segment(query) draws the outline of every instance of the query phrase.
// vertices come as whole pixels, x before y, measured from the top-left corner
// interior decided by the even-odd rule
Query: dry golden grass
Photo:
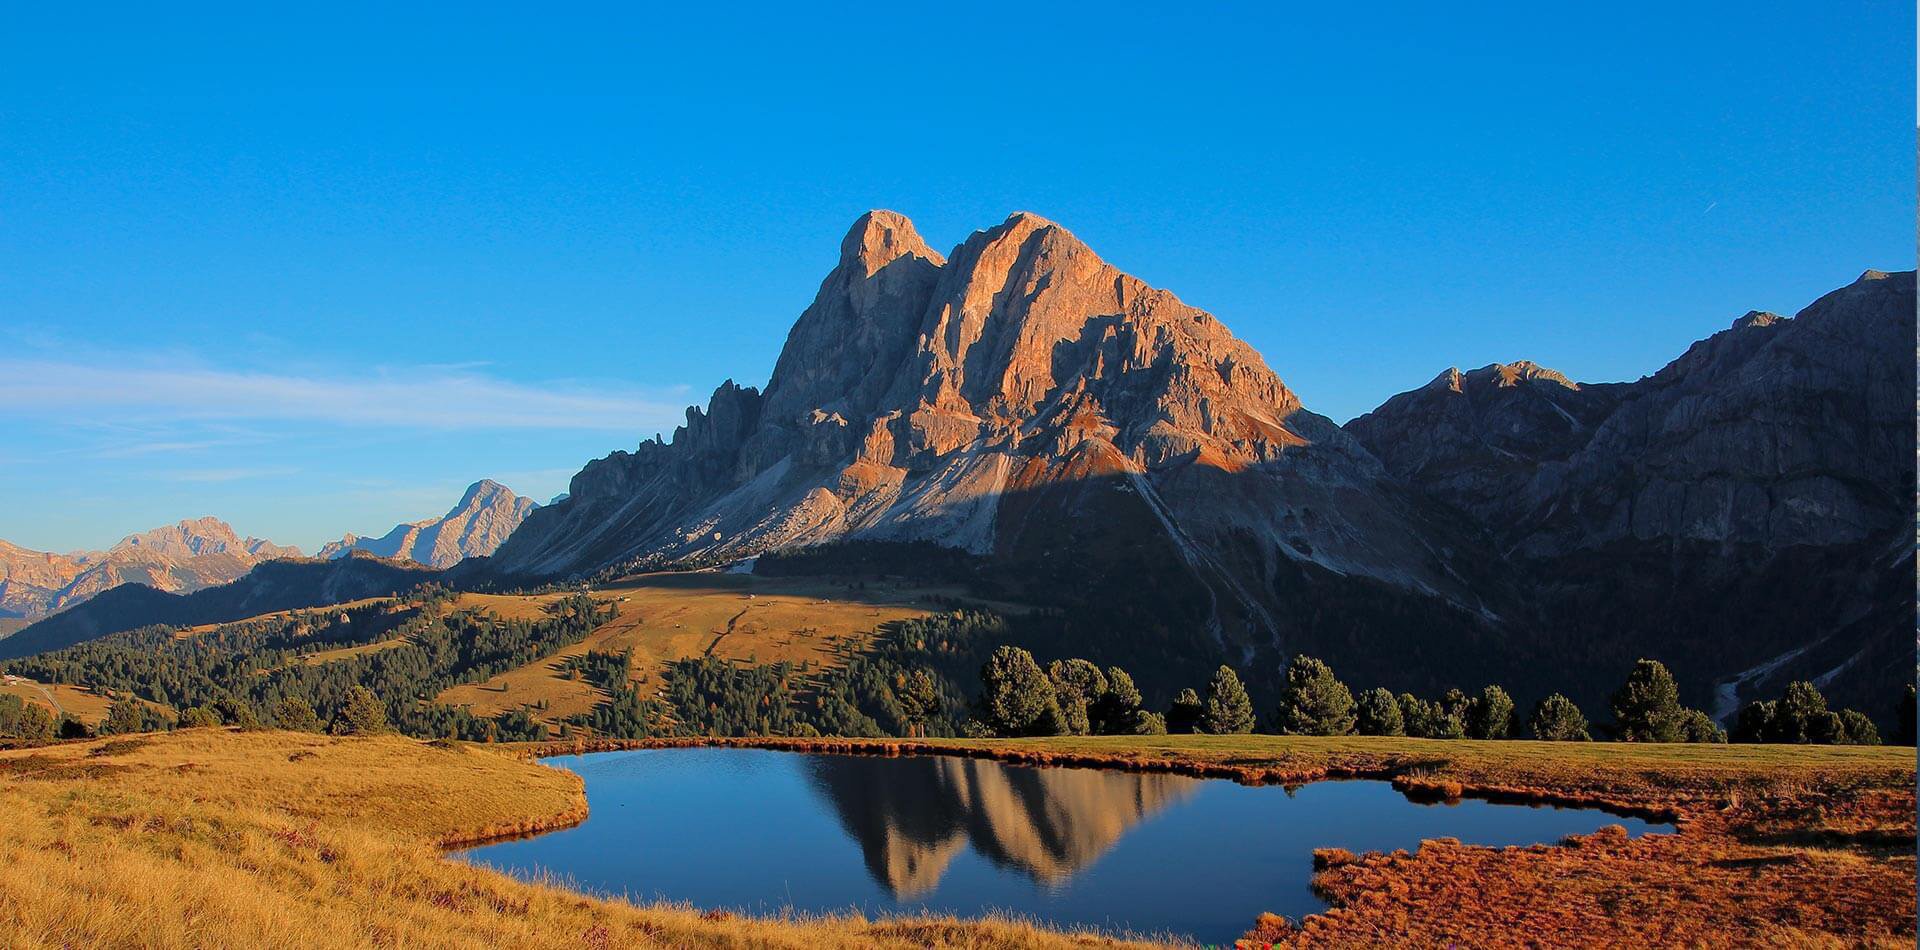
[[[635,676],[643,681],[656,680],[666,662],[708,654],[741,661],[832,663],[835,643],[844,638],[864,643],[881,624],[937,612],[933,597],[964,597],[959,589],[870,581],[860,589],[843,580],[814,578],[774,578],[716,572],[644,574],[593,590],[595,598],[615,604],[619,614],[584,640],[549,657],[480,682],[451,688],[438,695],[438,702],[469,706],[476,715],[489,716],[541,702],[547,703],[542,715],[550,722],[589,711],[605,697],[588,683],[567,678],[559,670],[566,659],[592,651],[633,653]],[[461,598],[505,616],[520,596],[467,594]],[[1008,604],[991,604],[1001,610],[1020,609]]]
[[[965,748],[984,747],[1053,756],[1083,755],[1124,761],[1171,759],[1252,772],[1307,773],[1324,770],[1458,782],[1469,786],[1531,788],[1572,794],[1590,792],[1630,800],[1676,803],[1695,802],[1737,803],[1741,797],[1774,797],[1812,790],[1831,792],[1863,788],[1913,788],[1916,764],[1913,747],[1744,744],[1560,743],[1525,740],[1480,741],[1347,736],[1177,735],[1173,736],[1093,736],[1016,739],[930,741]]]
[[[42,684],[28,680],[7,677],[0,679],[0,693],[11,694],[47,709],[57,715],[68,715],[90,726],[98,725],[106,719],[111,705],[111,697],[95,691],[89,687],[66,684]],[[142,699],[143,704],[171,718],[176,714],[172,707]]]
[[[65,684],[40,684],[20,681],[10,682],[0,681],[0,694],[10,694],[41,706],[58,715],[63,713],[90,725],[97,724],[106,718],[111,701],[108,697],[94,692],[89,688]]]
[[[487,594],[466,592],[458,595],[454,604],[455,609],[475,609],[484,611],[502,619],[536,620],[544,617],[547,606],[565,596],[559,593],[535,595]]]
[[[237,621],[203,624],[175,629],[175,635],[177,639],[213,631],[226,623],[250,621],[291,616],[295,614],[338,610],[342,611],[380,604],[396,602],[397,598],[388,596],[367,598],[333,604],[322,607],[301,608],[267,613]]]
[[[759,919],[587,898],[560,888],[524,882],[445,858],[437,845],[493,831],[577,820],[584,802],[577,776],[470,747],[421,743],[399,738],[346,739],[289,733],[196,730],[0,753],[0,895],[0,931],[9,947],[605,947],[1044,947],[1118,944],[1095,935],[1058,933],[1019,922],[938,918],[869,921],[854,917]]]
[[[301,657],[300,662],[309,665],[316,665],[343,660],[396,648],[408,642],[403,636],[354,646],[314,652]]]

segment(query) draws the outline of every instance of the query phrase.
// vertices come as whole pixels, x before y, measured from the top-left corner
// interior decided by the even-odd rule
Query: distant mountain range
[[[441,517],[398,525],[380,538],[363,538],[350,534],[321,548],[318,557],[325,559],[340,557],[352,551],[362,551],[382,557],[410,560],[438,568],[447,568],[467,558],[490,556],[539,504],[518,495],[497,482],[487,479],[471,484],[457,504]]]
[[[403,592],[440,576],[438,571],[424,566],[357,553],[333,560],[298,558],[260,562],[240,578],[185,594],[161,591],[137,582],[118,586],[32,624],[0,642],[0,659],[9,659],[62,648],[113,633],[153,624],[166,624],[181,627],[234,621],[273,612],[328,605]]]
[[[63,554],[33,551],[0,540],[0,617],[36,619],[120,585],[134,582],[167,592],[190,592],[236,579],[264,560],[301,556],[299,549],[251,537],[241,538],[227,523],[207,516],[128,536],[105,551],[86,551]]]
[[[148,593],[127,596],[137,599],[153,593],[186,594],[239,580],[258,565],[271,560],[303,557],[300,549],[250,537],[241,538],[226,522],[207,516],[128,536],[107,550],[59,554],[29,550],[0,540],[0,619],[33,622],[126,585],[142,585]],[[488,556],[538,505],[490,479],[470,485],[458,503],[442,517],[399,525],[381,538],[361,538],[350,534],[323,547],[318,556],[325,561],[344,557],[353,551],[445,569],[467,558]],[[108,604],[101,610],[111,614],[122,609]]]
[[[765,393],[726,382],[673,435],[587,464],[563,500],[532,513],[484,567],[496,577],[557,578],[666,562],[719,562],[828,543],[929,542],[966,551],[1026,583],[1025,596],[1092,612],[1085,636],[1159,642],[1169,665],[1232,659],[1270,678],[1293,651],[1322,655],[1355,682],[1417,689],[1504,681],[1526,693],[1563,688],[1595,703],[1638,655],[1667,659],[1695,704],[1712,705],[1716,684],[1761,685],[1749,672],[1818,677],[1839,703],[1885,709],[1909,667],[1879,660],[1910,653],[1914,431],[1913,274],[1868,273],[1790,318],[1752,312],[1638,383],[1583,385],[1528,362],[1449,372],[1342,427],[1308,410],[1256,353],[1212,316],[1112,268],[1061,226],[1023,212],[939,255],[897,214],[873,211],[856,222],[814,301],[794,324]]]

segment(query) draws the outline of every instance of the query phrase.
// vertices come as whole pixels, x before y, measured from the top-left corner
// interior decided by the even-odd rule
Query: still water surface
[[[1322,782],[1289,791],[1170,775],[1017,766],[973,758],[812,755],[749,749],[688,749],[604,753],[545,760],[583,776],[591,812],[579,827],[467,850],[466,859],[521,875],[551,873],[585,891],[755,912],[861,910],[870,915],[926,910],[968,916],[996,909],[1052,922],[1229,944],[1264,910],[1297,917],[1326,907],[1309,889],[1312,849],[1329,846],[1361,851],[1416,847],[1423,838],[1450,837],[1489,846],[1544,843],[1618,822],[1637,837],[1649,824],[1596,811],[1497,805],[1471,800],[1449,805],[1416,805],[1382,782]]]

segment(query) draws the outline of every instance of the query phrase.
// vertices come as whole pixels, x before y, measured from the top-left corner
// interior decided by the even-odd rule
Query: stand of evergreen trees
[[[1259,717],[1236,671],[1221,665],[1202,694],[1184,688],[1162,714],[1140,710],[1138,692],[1124,672],[1112,667],[1104,675],[1086,660],[1056,661],[1043,669],[1027,650],[1003,645],[980,669],[981,692],[969,730],[982,735],[1021,736],[1149,731],[1244,734],[1260,729],[1285,735],[1500,739],[1529,737],[1549,741],[1589,741],[1595,729],[1573,702],[1557,692],[1540,701],[1525,720],[1504,688],[1489,684],[1473,695],[1453,688],[1435,701],[1376,687],[1355,696],[1322,660],[1299,655],[1288,665],[1279,703],[1269,716]],[[1705,712],[1680,705],[1677,682],[1661,662],[1641,659],[1612,698],[1610,736],[1618,741],[1726,743],[1730,736]],[[1844,744],[1880,744],[1873,722],[1856,710],[1830,711],[1812,683],[1789,684],[1782,699],[1753,703],[1743,710],[1732,741]],[[1124,726],[1086,713],[1093,698],[1115,681],[1126,683],[1131,700]],[[1911,744],[1914,692],[1909,686],[1901,711],[1909,731],[1895,739]]]
[[[1657,661],[1639,660],[1610,702],[1611,722],[1596,726],[1568,697],[1555,693],[1523,711],[1499,684],[1427,698],[1376,687],[1356,693],[1319,659],[1299,655],[1286,667],[1276,705],[1258,709],[1235,668],[1219,665],[1202,689],[1181,689],[1164,708],[1152,709],[1126,669],[1068,656],[1043,664],[1023,645],[1055,642],[1072,626],[1050,611],[1010,617],[976,609],[887,624],[864,646],[842,640],[830,662],[761,664],[702,657],[669,662],[658,681],[636,680],[629,654],[594,651],[566,660],[562,671],[591,683],[608,697],[589,712],[562,721],[561,732],[624,738],[709,735],[1004,736],[1183,733],[1390,736],[1568,741],[1880,743],[1874,723],[1855,710],[1830,710],[1813,683],[1793,682],[1779,698],[1748,704],[1729,737],[1705,712],[1683,707],[1672,674]],[[549,728],[525,707],[487,718],[433,701],[437,693],[551,656],[611,618],[613,609],[578,591],[559,599],[537,620],[507,620],[457,606],[454,592],[429,585],[394,603],[306,610],[189,633],[155,625],[5,664],[0,669],[46,682],[79,684],[115,697],[101,734],[218,725],[361,733],[395,730],[417,737],[507,741],[548,739]],[[86,727],[7,694],[0,697],[0,740],[85,735]],[[1914,690],[1909,686],[1894,742],[1914,742]],[[380,649],[309,663],[312,654],[378,644]]]
[[[347,713],[371,700],[381,705],[381,719],[410,736],[503,741],[547,738],[547,728],[522,709],[487,718],[434,702],[435,695],[450,686],[475,682],[549,655],[582,639],[613,612],[582,593],[549,604],[546,616],[536,619],[500,619],[482,611],[454,608],[452,592],[430,585],[395,603],[301,611],[185,633],[163,626],[147,627],[4,664],[0,669],[42,681],[83,685],[117,697],[100,732],[112,733],[210,725],[316,727],[362,732]],[[389,642],[383,649],[316,663],[306,662],[312,653]],[[170,721],[140,699],[179,710],[177,720]]]

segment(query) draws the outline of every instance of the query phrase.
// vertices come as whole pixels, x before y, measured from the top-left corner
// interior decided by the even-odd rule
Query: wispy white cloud
[[[215,468],[174,470],[166,472],[161,476],[171,481],[193,483],[215,483],[288,476],[298,473],[298,469],[287,467],[273,468]]]
[[[341,425],[446,429],[569,429],[620,432],[650,431],[677,418],[683,408],[669,393],[571,383],[527,384],[485,375],[471,365],[398,368],[362,375],[283,374],[200,367],[137,366],[0,358],[0,416],[63,424],[231,420],[300,421]]]
[[[218,441],[157,441],[143,443],[108,447],[95,450],[90,453],[92,458],[106,459],[129,458],[160,454],[199,452],[226,444]]]

